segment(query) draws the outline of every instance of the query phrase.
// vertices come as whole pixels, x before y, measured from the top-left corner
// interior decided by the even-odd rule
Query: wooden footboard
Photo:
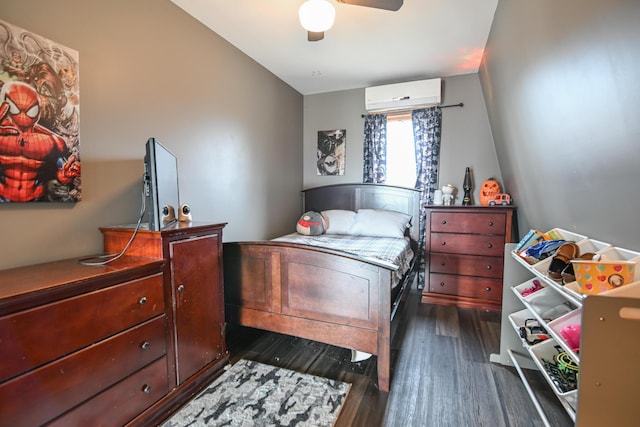
[[[377,355],[378,383],[380,390],[389,391],[391,367],[390,359],[392,294],[390,286],[391,272],[388,268],[334,251],[286,243],[264,242],[236,242],[224,244],[225,308],[227,321],[245,326],[296,336]]]

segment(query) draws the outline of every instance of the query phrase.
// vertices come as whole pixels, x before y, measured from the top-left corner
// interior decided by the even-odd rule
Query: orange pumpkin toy
[[[483,182],[480,189],[479,199],[481,206],[489,206],[490,202],[494,197],[497,194],[501,192],[500,184],[492,177]]]

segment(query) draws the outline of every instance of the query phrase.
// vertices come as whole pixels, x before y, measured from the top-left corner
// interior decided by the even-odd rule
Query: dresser
[[[0,380],[0,426],[34,426],[53,421],[54,425],[123,425],[160,400],[169,390],[167,324],[168,319],[163,286],[163,260],[125,257],[107,266],[82,266],[77,258],[0,271],[0,343],[1,347]],[[89,414],[91,422],[87,424],[84,414]]]
[[[124,257],[103,266],[86,266],[72,259],[0,271],[0,426],[147,426],[160,424],[220,375],[229,359],[225,339],[222,250],[222,231],[225,223],[177,223],[162,231],[138,230]],[[105,253],[117,253],[129,243],[134,230],[128,226],[102,228]]]
[[[422,296],[422,302],[452,305],[497,311],[501,310],[504,255],[504,245],[517,235],[514,218],[515,207],[449,206],[429,206],[427,211],[425,245],[426,267],[426,281]]]
[[[127,252],[132,255],[164,259],[164,287],[169,327],[166,338],[170,344],[167,354],[169,387],[170,391],[164,398],[139,417],[132,421],[132,425],[149,425],[159,423],[193,397],[222,372],[222,368],[228,363],[229,355],[226,348],[223,279],[222,238],[224,223],[188,222],[178,222],[160,231],[139,230]],[[104,238],[104,249],[106,253],[116,253],[126,246],[133,232],[130,227],[101,227]]]

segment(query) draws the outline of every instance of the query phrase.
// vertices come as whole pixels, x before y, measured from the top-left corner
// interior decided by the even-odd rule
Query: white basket
[[[525,308],[525,309],[512,313],[508,315],[508,319],[516,333],[520,338],[524,348],[529,347],[532,345],[524,338],[520,335],[520,328],[524,327],[527,320],[533,319],[537,323],[539,323],[533,314],[529,309]],[[547,331],[546,335],[550,340],[551,336],[548,332],[548,328],[546,324],[540,324]]]
[[[526,301],[532,309],[539,315],[541,319],[550,322],[574,310],[576,307],[569,306],[566,299],[551,287],[547,287],[539,291],[534,293]]]
[[[612,245],[608,243],[592,239],[585,239],[578,242],[577,245],[580,250],[580,254],[591,253],[595,253],[600,254],[606,250],[612,247]]]
[[[601,260],[615,260],[634,261],[640,257],[640,252],[633,251],[617,247],[609,247],[601,252]]]
[[[559,228],[554,228],[544,233],[552,236],[555,238],[567,241],[579,242],[588,238],[583,235],[575,233]],[[518,255],[530,247],[530,246],[522,247],[517,253],[514,249],[514,254]]]
[[[543,359],[548,361],[553,360],[554,355],[557,355],[558,353],[555,347],[557,344],[554,339],[549,339],[531,347],[529,350],[533,357],[534,362],[538,367],[540,371],[552,388],[556,394],[564,399],[569,403],[573,402],[572,406],[574,407],[577,402],[577,383],[576,385],[576,389],[567,391],[562,391],[556,384],[554,380],[545,367]]]
[[[530,300],[533,295],[543,289],[547,286],[546,282],[535,277],[514,287],[515,291],[517,291],[517,296],[522,299],[526,301]],[[527,289],[535,287],[534,281],[538,282],[542,288],[536,291],[525,296],[522,295],[522,292]]]

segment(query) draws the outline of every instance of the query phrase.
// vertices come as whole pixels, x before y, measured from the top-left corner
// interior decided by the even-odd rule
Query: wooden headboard
[[[303,211],[316,210],[342,209],[356,211],[361,208],[370,209],[382,209],[396,211],[408,214],[412,216],[410,235],[413,240],[418,241],[419,235],[419,210],[420,190],[387,185],[358,183],[356,184],[340,184],[317,187],[303,190]]]

